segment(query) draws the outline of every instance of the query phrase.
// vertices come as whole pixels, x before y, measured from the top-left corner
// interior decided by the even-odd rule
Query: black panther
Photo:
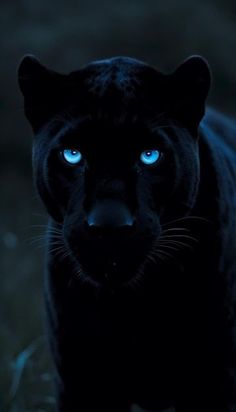
[[[191,56],[172,73],[164,74],[144,62],[128,57],[117,57],[95,61],[67,75],[47,69],[34,56],[24,56],[19,68],[19,85],[24,96],[25,112],[34,132],[33,153],[33,170],[37,190],[48,212],[49,219],[46,237],[47,267],[45,282],[45,296],[49,341],[56,368],[57,409],[61,412],[129,412],[133,403],[153,412],[173,406],[177,412],[236,412],[236,341],[235,337],[236,251],[236,123],[216,110],[204,107],[212,79],[208,63],[201,56]]]

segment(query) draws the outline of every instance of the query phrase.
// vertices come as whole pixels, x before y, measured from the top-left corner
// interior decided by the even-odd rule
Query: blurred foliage
[[[161,70],[168,72],[172,71],[180,61],[192,54],[201,54],[206,57],[212,67],[213,81],[209,102],[222,110],[235,114],[236,68],[236,27],[235,23],[236,3],[232,0],[167,0],[95,1],[80,2],[73,0],[63,0],[40,1],[22,0],[14,1],[2,0],[0,7],[0,32],[1,57],[0,72],[1,78],[0,103],[1,136],[0,165],[1,216],[0,223],[1,286],[0,295],[0,410],[4,412],[45,412],[54,410],[51,365],[44,339],[42,286],[43,282],[43,251],[30,242],[30,238],[43,231],[46,220],[45,214],[40,204],[35,197],[31,174],[31,132],[23,114],[23,102],[17,86],[16,70],[21,57],[27,53],[35,54],[43,63],[56,70],[63,72],[75,70],[91,60],[116,55],[129,55],[151,63]]]

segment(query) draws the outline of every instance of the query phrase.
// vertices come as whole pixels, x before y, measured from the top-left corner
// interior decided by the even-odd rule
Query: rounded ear
[[[195,91],[196,94],[201,95],[202,98],[206,98],[210,88],[211,82],[211,73],[209,65],[207,61],[202,57],[197,55],[193,55],[187,59],[180,65],[178,67],[172,75],[175,82],[181,83],[183,87],[185,87],[186,91]]]
[[[60,107],[60,99],[59,90],[65,76],[48,69],[44,66],[32,55],[25,55],[21,61],[18,68],[18,80],[20,89],[24,97],[24,102],[25,114],[35,133],[39,130]]]
[[[209,91],[211,83],[211,71],[208,63],[202,56],[194,55],[185,60],[170,76],[170,93],[172,94],[172,98],[174,102],[174,112],[177,117],[185,122],[189,128],[196,132],[198,126],[205,112],[205,101]]]
[[[24,96],[26,96],[32,92],[32,88],[33,87],[37,79],[41,83],[42,79],[47,77],[49,71],[43,66],[35,56],[31,55],[25,55],[22,59],[19,65],[18,70],[18,80],[20,88],[21,91]]]

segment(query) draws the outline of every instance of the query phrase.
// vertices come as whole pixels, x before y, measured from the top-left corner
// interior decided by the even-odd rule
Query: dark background
[[[1,278],[0,287],[0,411],[21,412],[46,412],[54,410],[54,401],[52,391],[52,373],[47,348],[44,341],[42,292],[43,250],[38,241],[31,240],[43,232],[46,221],[45,212],[36,198],[32,182],[31,161],[31,145],[32,135],[23,113],[23,101],[18,88],[16,74],[18,64],[22,56],[27,53],[35,54],[42,62],[55,70],[67,72],[77,69],[91,60],[117,55],[127,55],[147,61],[162,71],[171,72],[183,59],[192,54],[202,54],[210,63],[213,75],[213,83],[208,103],[234,116],[236,115],[236,28],[235,24],[236,10],[236,2],[228,0],[199,0],[129,1],[121,0],[77,2],[73,0],[62,1],[4,0],[0,6],[0,36],[1,52],[0,75],[1,82],[0,97],[1,146],[0,153],[0,203],[1,209],[0,230]]]

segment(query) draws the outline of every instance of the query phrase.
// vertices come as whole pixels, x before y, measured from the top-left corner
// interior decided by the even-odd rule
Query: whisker
[[[153,249],[148,253],[147,258],[149,259],[156,264],[158,259],[160,258],[160,260],[164,260],[164,258],[161,259],[159,255],[158,254],[157,250]]]
[[[44,240],[44,242],[47,238],[47,234],[45,233],[40,233],[42,234],[32,236],[25,240],[30,241]],[[62,238],[61,234],[57,233],[50,233],[51,237],[51,239],[60,239]]]
[[[159,249],[155,250],[159,253],[160,253],[167,256],[171,258],[173,258],[175,257],[171,254]]]
[[[186,231],[190,232],[190,230],[186,228],[177,228],[179,227],[175,228],[164,229],[162,232],[163,233],[174,231],[183,231],[187,232]]]
[[[44,247],[47,241],[48,241],[47,237],[45,233],[42,234],[33,236],[27,239],[25,239],[25,241],[28,245],[35,246]],[[51,244],[59,244],[63,242],[61,234],[51,234],[50,243]]]
[[[177,235],[168,235],[160,236],[159,240],[160,238],[160,240],[164,239],[168,239],[171,238],[169,239],[178,238],[184,238],[189,239],[196,242],[199,242],[199,240],[191,236],[187,235],[181,235],[175,234]]]
[[[71,256],[71,254],[69,250],[66,250],[68,249],[64,246],[63,246],[56,248],[50,252],[54,253],[54,256],[56,256],[61,260],[63,260],[70,256]]]
[[[186,247],[192,250],[193,252],[194,248],[188,244],[184,242],[182,242],[175,240],[161,240],[163,241],[159,241],[158,240],[157,245],[160,244],[167,244],[165,243],[169,244],[169,243],[178,245]]]
[[[65,249],[64,245],[59,245],[61,246],[57,246],[53,248],[50,248],[50,253],[54,253],[58,251],[64,251]]]
[[[147,255],[146,258],[150,260],[154,263],[156,263],[156,261],[154,257],[155,256],[154,253],[153,254],[151,250]]]
[[[66,252],[61,256],[63,258],[61,259],[66,259],[67,257],[71,256],[71,254],[69,250],[68,251],[64,251]]]
[[[192,220],[196,219],[194,220],[201,220],[209,223],[213,223],[208,219],[200,216],[196,216],[192,215],[193,216],[186,216],[170,221],[163,224],[160,226],[164,227],[170,224],[181,221],[188,220],[192,219]]]
[[[46,229],[50,231],[55,231],[60,232],[62,231],[61,228],[51,227],[47,225],[49,224],[33,224],[28,226],[31,228],[41,228]],[[61,223],[61,227],[63,226]]]
[[[180,249],[176,247],[171,246],[164,244],[158,243],[158,246],[161,246],[165,248],[171,249],[177,251],[181,250]]]
[[[143,275],[144,275],[144,263],[138,270],[137,272],[129,281],[125,282],[123,286],[126,288],[129,288],[134,291],[140,288],[141,283]]]
[[[176,257],[176,253],[174,257],[174,255],[162,250],[163,249],[161,249],[157,247],[154,247],[156,248],[152,251],[156,254],[161,254],[167,257],[165,258],[167,259],[164,259],[169,261],[168,257],[169,258],[170,258],[174,260],[180,268],[182,265],[182,264]],[[160,246],[162,246],[161,244]]]
[[[159,254],[160,253],[156,251],[155,254],[159,259],[165,262],[167,259],[167,257],[165,257]]]

